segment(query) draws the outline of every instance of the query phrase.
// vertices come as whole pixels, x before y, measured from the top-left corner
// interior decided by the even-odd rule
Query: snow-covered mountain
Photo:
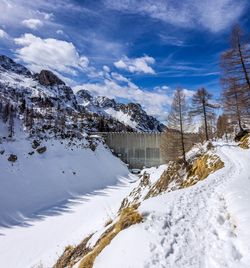
[[[76,92],[76,97],[79,105],[82,105],[88,112],[93,113],[101,114],[106,118],[113,118],[134,129],[145,132],[161,132],[165,130],[165,126],[152,116],[149,116],[143,109],[139,103],[131,103],[125,104],[116,102],[114,99],[111,99],[104,96],[93,97],[87,90],[82,89]]]
[[[37,74],[32,74],[28,69],[5,56],[0,56],[0,97],[2,102],[2,106],[8,105],[12,105],[16,114],[25,116],[25,113],[32,113],[33,120],[38,130],[51,128],[53,130],[60,128],[58,122],[65,122],[66,129],[71,131],[78,132],[76,130],[88,132],[109,131],[141,131],[148,132],[163,131],[165,126],[153,117],[148,115],[139,104],[129,103],[131,104],[121,104],[109,99],[105,97],[92,97],[88,91],[81,90],[74,94],[73,90],[54,74],[50,71],[44,70]]]

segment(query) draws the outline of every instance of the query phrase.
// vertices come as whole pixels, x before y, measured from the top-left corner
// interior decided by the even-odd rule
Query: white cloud
[[[23,20],[22,23],[22,24],[28,28],[29,28],[33,30],[35,30],[43,26],[43,22],[41,20],[37,19],[25,19],[27,20]]]
[[[2,29],[0,29],[0,37],[1,39],[9,37],[8,36],[8,34]]]
[[[80,56],[75,47],[72,43],[61,40],[53,39],[54,38],[43,39],[32,34],[28,34],[26,33],[20,37],[13,40],[18,45],[22,47],[16,50],[17,57],[26,63],[27,63],[29,68],[34,71],[39,71],[42,69],[48,69],[54,71],[60,72],[73,75],[77,75],[78,71],[87,69],[89,62],[88,58],[84,56]]]
[[[103,68],[104,71],[106,72],[110,72],[110,68],[108,66],[104,65]]]
[[[114,62],[114,64],[117,68],[126,70],[127,71],[133,73],[138,73],[155,74],[155,72],[151,66],[149,66],[155,63],[155,59],[152,57],[145,55],[145,56],[137,58],[129,58],[125,56],[124,56],[118,61]]]
[[[186,89],[183,89],[183,92],[187,98],[192,98],[195,93],[195,91]]]
[[[125,12],[144,15],[148,16],[179,27],[187,27],[196,28],[200,26],[209,30],[212,32],[218,32],[225,29],[238,21],[239,17],[245,12],[247,4],[248,4],[246,0],[212,0],[208,1],[194,0],[179,1],[173,0],[122,0],[118,1],[114,0],[104,0],[107,6],[113,9]]]
[[[170,94],[166,94],[166,91],[162,92],[152,91],[143,90],[126,78],[121,75],[117,73],[112,73],[112,78],[106,79],[99,83],[86,83],[75,87],[74,90],[77,91],[81,89],[85,89],[88,90],[97,96],[101,95],[102,96],[106,96],[110,98],[121,98],[133,102],[137,102],[141,104],[143,108],[147,111],[147,113],[156,117],[162,121],[166,120],[167,114],[167,108],[171,103],[173,97],[168,95]]]
[[[64,35],[64,31],[60,29],[55,32],[60,35]]]

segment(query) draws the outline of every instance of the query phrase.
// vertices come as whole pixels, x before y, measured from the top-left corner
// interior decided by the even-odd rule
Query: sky
[[[230,32],[234,24],[238,23],[249,34],[250,19],[248,15],[250,10],[250,4],[248,0],[187,0],[180,1],[172,0],[53,0],[49,1],[37,0],[0,0],[0,53],[6,55],[23,64],[34,72],[38,72],[42,69],[49,69],[60,77],[75,90],[84,89],[89,90],[92,94],[110,97],[122,102],[138,102],[150,114],[162,121],[165,121],[171,102],[173,93],[176,87],[183,87],[188,99],[200,87],[205,87],[218,99],[220,94],[220,70],[219,61],[221,53],[230,46]]]

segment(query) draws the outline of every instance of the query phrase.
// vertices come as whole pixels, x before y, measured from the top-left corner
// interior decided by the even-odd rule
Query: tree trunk
[[[241,117],[239,107],[238,100],[238,96],[236,90],[235,92],[235,98],[236,102],[237,116],[239,127],[242,132],[243,129],[241,121]]]
[[[185,147],[184,140],[183,125],[182,110],[181,103],[179,99],[179,115],[180,123],[181,139],[182,152],[183,160],[185,165],[187,164],[186,157]]]
[[[242,67],[245,77],[248,87],[249,91],[250,89],[250,79],[249,79],[247,71],[243,57],[241,47],[239,36],[237,34],[237,39],[238,49],[240,57],[240,59]]]
[[[207,120],[206,107],[205,100],[203,97],[203,104],[202,102],[203,108],[204,119],[205,129],[206,141],[210,140],[209,139],[208,132]]]

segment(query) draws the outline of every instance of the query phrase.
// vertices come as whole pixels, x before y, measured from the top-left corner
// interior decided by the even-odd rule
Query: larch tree
[[[224,109],[224,113],[230,117],[232,121],[232,123],[237,123],[238,126],[241,132],[244,128],[244,124],[247,116],[248,110],[248,101],[246,97],[246,92],[237,84],[237,80],[235,78],[231,78],[226,88],[225,87],[222,94],[222,98]]]
[[[232,87],[232,79],[237,86],[241,91],[245,91],[246,95],[245,95],[247,102],[245,102],[245,105],[249,106],[250,102],[250,50],[249,43],[243,39],[243,34],[239,26],[235,25],[232,31],[231,40],[231,48],[223,53],[221,57],[222,77],[221,81],[223,86],[228,89]]]
[[[223,138],[224,135],[228,141],[228,135],[233,132],[233,125],[231,124],[229,116],[223,113],[223,114],[220,115],[217,120],[216,127],[217,138]]]
[[[191,116],[197,116],[201,117],[204,123],[204,127],[205,137],[208,142],[209,138],[209,122],[214,116],[214,108],[216,108],[216,107],[212,102],[212,94],[210,94],[205,88],[201,88],[196,91],[192,98],[192,106],[190,112]]]
[[[12,138],[14,134],[14,121],[15,111],[13,106],[12,104],[9,108],[9,121],[8,128],[9,134],[9,138]]]
[[[167,148],[171,154],[175,153],[177,157],[178,156],[181,156],[184,163],[185,164],[187,164],[186,157],[186,140],[185,133],[190,125],[190,118],[187,104],[186,97],[184,92],[182,88],[177,88],[177,90],[175,91],[171,107],[171,109],[168,116],[167,123],[168,128],[171,129],[173,135],[171,135],[173,139],[168,145]]]

